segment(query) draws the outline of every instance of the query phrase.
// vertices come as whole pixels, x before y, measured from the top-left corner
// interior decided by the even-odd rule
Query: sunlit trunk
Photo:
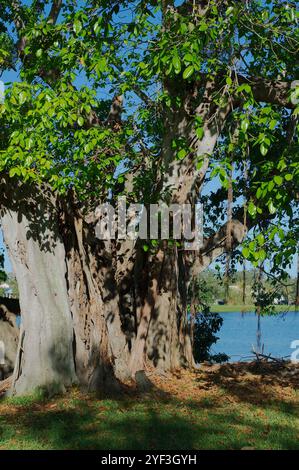
[[[10,190],[8,194],[2,192],[1,199],[1,222],[4,238],[19,287],[22,319],[18,349],[13,378],[12,394],[27,394],[38,388],[48,392],[61,391],[76,382],[76,377],[73,353],[73,342],[74,338],[71,315],[68,300],[66,277],[65,252],[63,243],[59,234],[56,202],[52,195],[45,192],[33,195],[16,185],[14,192]]]

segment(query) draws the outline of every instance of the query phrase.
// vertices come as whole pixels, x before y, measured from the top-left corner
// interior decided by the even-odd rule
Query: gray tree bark
[[[73,342],[74,338],[71,315],[68,300],[66,278],[65,251],[59,232],[56,202],[52,195],[46,192],[35,195],[26,192],[16,184],[15,191],[11,191],[7,194],[2,186],[1,209],[1,222],[4,238],[19,287],[22,319],[18,349],[13,378],[12,394],[27,394],[38,388],[51,393],[55,391],[63,391],[77,381],[73,356]]]
[[[19,329],[16,322],[16,315],[8,310],[6,306],[0,303],[0,342],[4,347],[4,351],[1,350],[0,359],[0,380],[4,379],[11,375],[14,368],[15,360],[17,353],[18,342],[19,334]]]

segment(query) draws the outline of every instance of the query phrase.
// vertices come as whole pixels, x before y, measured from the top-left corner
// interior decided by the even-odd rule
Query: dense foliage
[[[224,353],[213,354],[211,348],[217,341],[219,339],[216,335],[219,331],[223,323],[223,318],[217,313],[211,312],[208,307],[198,312],[195,319],[194,332],[194,339],[193,348],[194,358],[197,363],[205,361],[218,362],[225,362],[230,358]]]
[[[0,282],[3,281],[5,281],[7,276],[6,275],[6,274],[3,268],[4,268],[4,253],[2,252],[0,252]]]
[[[153,202],[169,197],[174,187],[159,184],[167,171],[161,152],[167,112],[176,113],[187,107],[194,108],[204,99],[206,80],[211,81],[212,101],[216,113],[233,100],[232,110],[225,122],[205,175],[206,195],[200,196],[205,208],[205,234],[209,235],[220,227],[226,216],[226,195],[229,172],[233,170],[234,213],[247,221],[250,231],[241,251],[235,251],[236,262],[246,259],[256,266],[262,265],[279,279],[283,279],[297,249],[298,229],[298,89],[298,13],[295,2],[274,0],[260,1],[201,1],[197,2],[147,1],[79,1],[68,0],[64,2],[33,2],[3,1],[0,16],[0,71],[15,70],[20,79],[6,85],[5,103],[0,106],[0,171],[25,181],[47,182],[54,190],[65,193],[73,189],[78,198],[84,200],[83,211],[109,198],[125,193],[131,200]],[[172,139],[172,158],[186,162],[194,150],[194,143],[183,133]],[[276,91],[265,91],[266,85],[270,87],[273,80],[280,80],[282,92],[286,82],[292,83],[286,103]],[[194,126],[196,140],[201,141],[205,135],[204,120],[196,113],[188,126]],[[121,97],[118,113],[108,113],[115,97]],[[198,172],[204,163],[205,155],[200,155],[192,161]],[[169,93],[167,82],[177,83],[175,93]]]

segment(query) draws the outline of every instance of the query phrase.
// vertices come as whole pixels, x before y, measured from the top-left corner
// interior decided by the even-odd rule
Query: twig
[[[284,364],[286,361],[282,358],[279,359],[279,358],[272,357],[271,354],[267,355],[262,353],[256,352],[253,348],[253,351],[252,351],[255,355],[258,361],[262,360],[260,359],[264,359],[268,360],[268,359],[280,364]]]

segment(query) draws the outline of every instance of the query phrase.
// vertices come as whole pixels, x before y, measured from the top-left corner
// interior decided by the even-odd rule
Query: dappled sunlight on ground
[[[132,386],[127,386],[121,397],[107,398],[100,399],[94,396],[88,396],[75,389],[62,397],[55,397],[49,400],[39,397],[4,399],[0,400],[0,449],[31,449],[240,449],[247,447],[262,449],[299,449],[299,367],[281,367],[274,364],[230,364],[221,366],[212,366],[204,365],[194,372],[181,371],[171,375],[160,375],[148,374],[153,386],[150,392],[142,393]]]

